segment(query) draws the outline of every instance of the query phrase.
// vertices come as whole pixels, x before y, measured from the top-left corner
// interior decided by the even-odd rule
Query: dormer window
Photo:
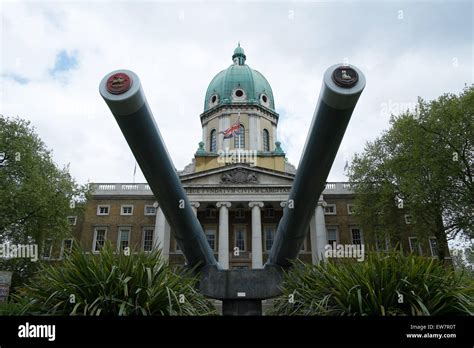
[[[246,100],[246,94],[244,90],[241,88],[239,87],[235,89],[232,94],[232,99],[235,101],[242,101]]]
[[[260,102],[263,106],[268,107],[270,107],[270,104],[268,96],[265,94],[261,94],[260,98]]]
[[[211,108],[215,106],[219,103],[219,98],[217,94],[214,94],[210,97],[209,102],[209,107]]]

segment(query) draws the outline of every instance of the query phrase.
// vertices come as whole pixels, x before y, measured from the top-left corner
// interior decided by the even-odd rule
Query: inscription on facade
[[[255,194],[259,193],[276,194],[289,194],[291,187],[185,187],[186,192],[189,194]]]

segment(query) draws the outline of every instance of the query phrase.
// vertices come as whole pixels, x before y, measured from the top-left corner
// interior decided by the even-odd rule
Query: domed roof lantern
[[[243,49],[239,44],[235,49],[233,55],[233,64],[226,69],[221,71],[211,80],[206,93],[204,104],[204,112],[218,106],[237,103],[238,104],[259,105],[272,111],[275,112],[274,100],[271,86],[264,76],[258,71],[253,69],[246,64],[246,56]]]
[[[240,45],[240,41],[238,44],[238,47],[235,48],[234,53],[232,57],[232,59],[235,65],[243,65],[245,64],[246,56],[243,49]]]

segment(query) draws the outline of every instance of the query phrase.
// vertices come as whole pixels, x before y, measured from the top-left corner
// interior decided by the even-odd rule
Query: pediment
[[[249,165],[228,165],[230,166],[221,167],[201,172],[186,174],[182,174],[180,177],[184,186],[205,185],[228,186],[234,186],[239,185],[246,186],[289,185],[291,186],[294,178],[294,174],[269,170],[264,168],[248,166]]]

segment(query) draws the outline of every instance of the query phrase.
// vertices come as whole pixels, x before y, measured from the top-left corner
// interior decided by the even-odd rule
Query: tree
[[[413,231],[421,237],[436,236],[438,245],[438,258],[445,259],[446,237],[453,238],[460,233],[473,237],[473,210],[474,196],[473,181],[474,133],[472,124],[474,112],[474,86],[464,88],[460,95],[446,94],[430,102],[419,99],[417,109],[391,118],[390,128],[374,141],[367,143],[363,153],[355,155],[349,170],[349,177],[356,193],[355,210],[364,229],[375,239],[380,239],[385,232],[393,237],[400,236],[401,228],[404,224],[402,211],[411,216]]]
[[[0,243],[10,243],[21,244],[32,243],[39,244],[40,248],[45,238],[58,238],[70,234],[71,230],[66,217],[80,210],[86,198],[87,192],[86,186],[79,186],[72,178],[68,171],[68,167],[59,169],[52,160],[51,153],[35,132],[29,122],[18,118],[7,118],[0,114]]]

